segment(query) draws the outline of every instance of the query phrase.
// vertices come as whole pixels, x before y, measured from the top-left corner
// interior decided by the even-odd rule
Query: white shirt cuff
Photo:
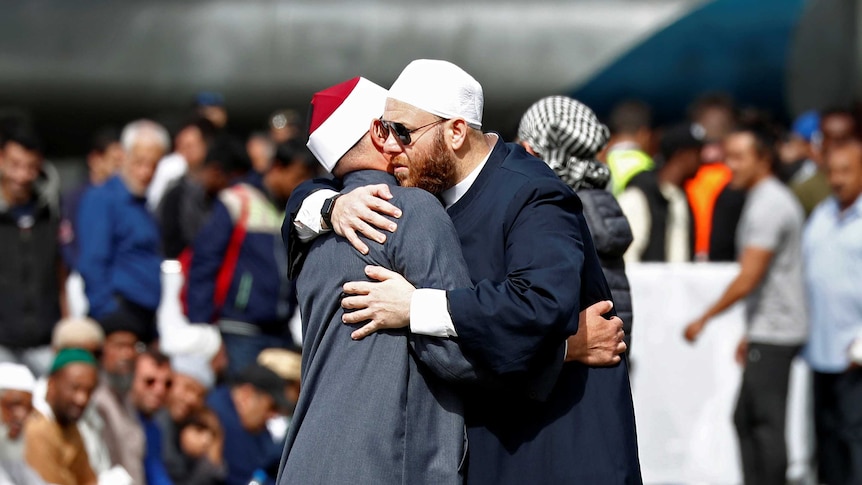
[[[451,317],[448,311],[448,304],[445,290],[433,289],[418,289],[413,292],[410,310],[410,329],[412,333],[444,338],[457,336]]]
[[[321,228],[321,212],[324,202],[329,198],[338,194],[338,192],[327,189],[321,189],[310,194],[303,202],[293,223],[300,241],[305,242],[312,240],[324,232],[331,230]]]

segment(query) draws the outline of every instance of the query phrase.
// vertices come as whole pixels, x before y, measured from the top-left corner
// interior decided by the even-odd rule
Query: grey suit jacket
[[[364,266],[379,265],[400,273],[416,287],[459,288],[472,286],[455,229],[439,201],[425,191],[399,187],[391,175],[377,171],[359,171],[345,176],[345,191],[368,184],[385,183],[390,185],[394,203],[404,211],[397,231],[382,245],[368,241],[369,255],[359,254],[347,240],[331,234],[314,241],[296,284],[303,326],[302,390],[287,439],[278,484],[461,484],[460,468],[466,451],[462,406],[452,384],[444,381],[476,381],[476,369],[460,353],[456,341],[411,335],[406,329],[380,331],[360,341],[353,341],[349,334],[357,327],[342,324],[341,287],[345,282],[365,279]]]

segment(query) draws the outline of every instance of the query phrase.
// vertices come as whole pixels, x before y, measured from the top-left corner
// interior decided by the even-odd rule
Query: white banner
[[[734,360],[735,349],[744,331],[743,305],[738,304],[710,322],[695,344],[690,345],[683,338],[683,329],[717,300],[738,272],[737,264],[639,264],[626,267],[633,294],[634,325],[632,336],[632,382],[638,430],[639,446],[644,482],[650,484],[737,484],[742,482],[738,448],[732,418],[742,370]],[[809,412],[810,404],[810,375],[801,359],[793,365],[788,414],[789,478],[797,480],[807,477],[812,453]]]

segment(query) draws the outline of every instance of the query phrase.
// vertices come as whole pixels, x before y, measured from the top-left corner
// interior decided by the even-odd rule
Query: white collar
[[[470,188],[479,175],[489,159],[495,145],[499,137],[494,134],[486,134],[489,139],[493,139],[494,143],[488,153],[480,163],[462,180],[452,187],[442,192],[441,197],[444,203],[446,209],[457,203]]]

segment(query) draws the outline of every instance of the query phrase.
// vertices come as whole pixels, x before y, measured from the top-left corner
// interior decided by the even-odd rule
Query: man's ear
[[[529,142],[522,140],[518,142],[530,155],[537,156]]]
[[[376,135],[377,131],[375,127],[378,120],[374,119],[376,120],[372,120],[369,126],[369,131],[364,135],[370,137],[372,143],[377,151],[382,152],[386,139]]]
[[[458,151],[464,144],[471,130],[466,121],[462,118],[452,118],[449,130],[451,134],[451,146],[454,151]]]

